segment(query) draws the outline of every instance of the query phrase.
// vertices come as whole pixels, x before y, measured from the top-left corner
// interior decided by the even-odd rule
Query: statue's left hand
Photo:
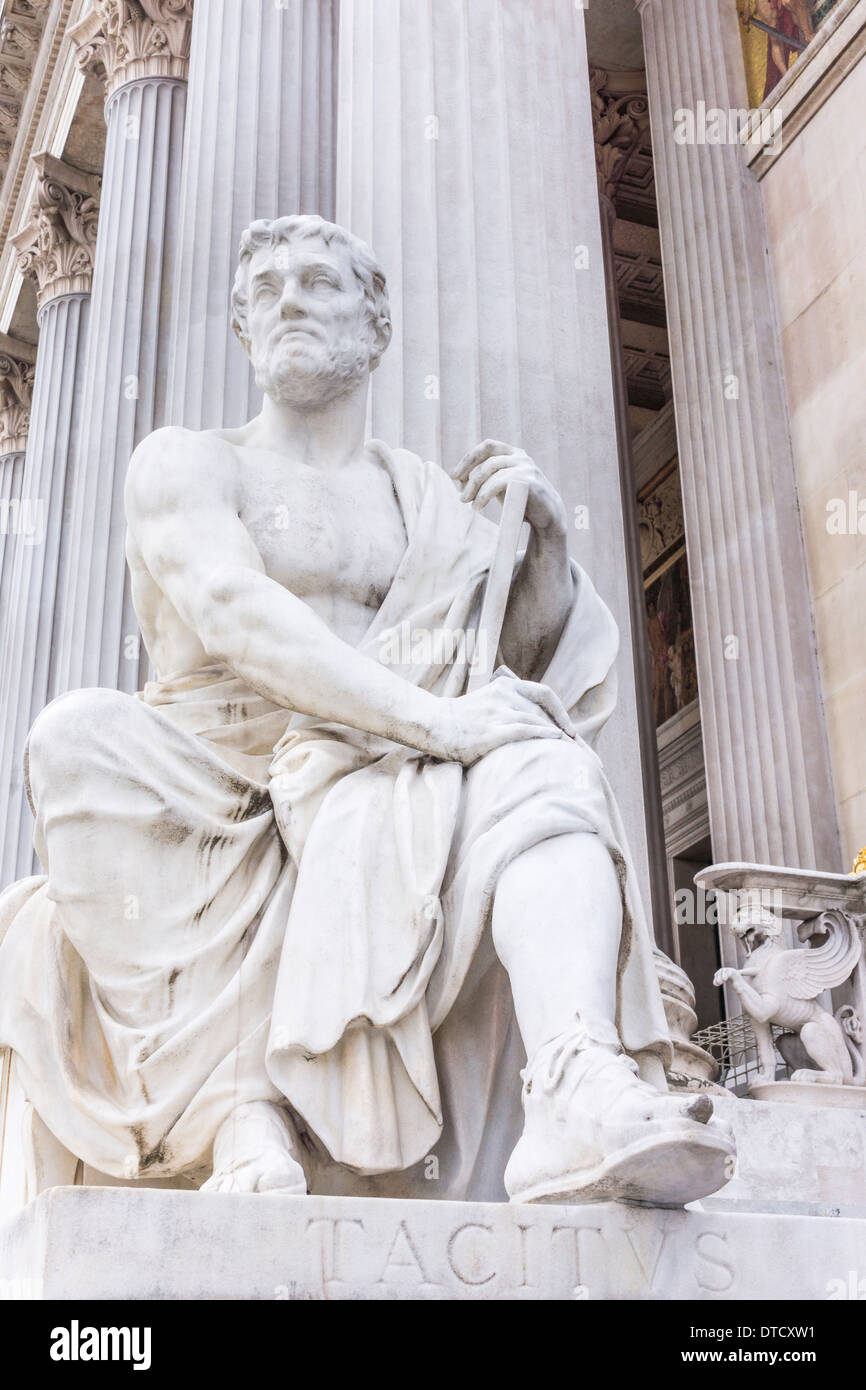
[[[724,967],[716,972],[714,976],[713,982],[716,987],[721,986],[729,982],[734,982],[740,973],[737,969],[729,967]]]
[[[539,466],[521,449],[499,441],[488,439],[467,454],[453,476],[461,490],[461,500],[481,510],[492,500],[503,496],[510,482],[517,480],[525,482],[529,490],[526,513],[528,523],[536,533],[551,533],[565,535],[567,531],[567,516],[563,501]]]

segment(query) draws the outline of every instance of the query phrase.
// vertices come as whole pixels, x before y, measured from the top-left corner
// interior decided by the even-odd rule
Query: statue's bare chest
[[[368,459],[327,473],[304,466],[287,467],[285,460],[257,454],[255,469],[245,469],[240,515],[260,553],[269,576],[303,598],[349,600],[374,610],[386,595],[406,547],[405,527],[390,477],[383,467]]]

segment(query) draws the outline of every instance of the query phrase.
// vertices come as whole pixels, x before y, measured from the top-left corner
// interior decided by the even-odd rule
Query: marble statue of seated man
[[[244,235],[233,297],[234,325],[265,395],[262,414],[239,430],[160,429],[135,451],[127,483],[128,555],[136,610],[156,677],[138,697],[94,689],[64,694],[37,718],[25,757],[43,876],[13,885],[0,899],[0,1036],[37,1120],[83,1172],[128,1180],[195,1183],[217,1191],[347,1193],[526,1201],[620,1200],[679,1205],[722,1186],[732,1143],[706,1095],[670,1095],[663,1074],[671,1051],[649,939],[615,803],[592,742],[613,707],[617,627],[584,573],[568,559],[564,503],[522,450],[489,440],[466,457],[457,475],[365,436],[369,378],[389,344],[391,325],[385,279],[368,247],[342,229],[307,215],[254,223]],[[415,640],[429,634],[474,632],[499,529],[482,511],[516,476],[528,485],[529,544],[516,566],[493,680],[466,694],[471,645]]]

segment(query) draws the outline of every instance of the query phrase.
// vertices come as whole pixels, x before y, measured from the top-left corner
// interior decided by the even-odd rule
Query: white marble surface
[[[840,1210],[866,1215],[866,1106],[829,1110],[823,1107],[815,1086],[793,1087],[782,1082],[792,1094],[792,1104],[782,1105],[732,1096],[714,1097],[714,1111],[733,1127],[738,1152],[731,1179],[718,1193],[700,1203],[709,1210],[735,1204],[745,1210],[818,1212],[829,1216]],[[844,1088],[853,1096],[854,1088]]]
[[[866,1221],[846,1218],[646,1210],[612,1205],[539,1207],[325,1198],[253,1197],[77,1189],[49,1192],[0,1232],[0,1277],[11,1295],[20,1290],[49,1299],[138,1299],[572,1301],[675,1299],[708,1301],[784,1299],[821,1302],[855,1270],[862,1270]]]

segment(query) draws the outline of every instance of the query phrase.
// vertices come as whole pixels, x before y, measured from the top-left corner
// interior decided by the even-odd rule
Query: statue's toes
[[[697,1094],[687,1099],[682,1108],[682,1112],[685,1117],[701,1124],[707,1124],[713,1115],[713,1104],[711,1098],[704,1094]]]

